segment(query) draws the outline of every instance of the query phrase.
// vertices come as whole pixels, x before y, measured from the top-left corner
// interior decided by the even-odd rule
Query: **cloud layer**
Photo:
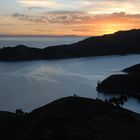
[[[76,12],[66,12],[68,13],[62,12],[57,13],[53,12],[55,13],[44,13],[39,15],[23,14],[16,13],[11,16],[14,18],[22,21],[31,22],[41,23],[54,24],[62,24],[66,25],[71,24],[92,24],[101,22],[103,23],[111,21],[111,22],[120,23],[128,23],[130,22],[131,24],[136,22],[139,23],[140,21],[140,14],[127,14],[124,12],[108,14],[104,14],[92,15],[84,13]]]
[[[91,13],[106,13],[119,12],[124,11],[128,13],[130,12],[133,13],[137,13],[139,12],[140,2],[139,0],[66,0],[68,1],[64,0],[17,0],[17,2],[23,6],[35,8],[40,7],[40,8],[44,8],[48,11],[85,11]]]
[[[11,0],[4,0],[0,6],[0,32],[3,34],[9,34],[46,35],[69,35],[73,34],[74,35],[100,35],[114,32],[120,30],[126,30],[134,28],[140,28],[140,0]],[[10,3],[10,7],[6,6]]]

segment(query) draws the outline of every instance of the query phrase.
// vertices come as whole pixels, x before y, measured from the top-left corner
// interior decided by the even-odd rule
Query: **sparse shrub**
[[[22,109],[16,109],[16,111],[15,111],[17,115],[24,115],[24,111],[23,113]]]
[[[120,107],[122,104],[123,106],[126,101],[127,103],[127,97],[123,95],[122,96],[115,98],[115,97],[108,99],[110,100],[105,99],[106,104],[107,103],[110,103],[114,105],[115,106]]]

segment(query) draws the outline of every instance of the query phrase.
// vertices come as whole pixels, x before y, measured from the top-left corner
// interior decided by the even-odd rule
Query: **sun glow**
[[[62,0],[9,0],[1,1],[0,10],[0,34],[8,34],[33,35],[72,35],[89,36],[93,36],[113,33],[119,30],[123,30],[136,29],[140,28],[140,0],[125,0],[123,1],[117,0]]]
[[[121,26],[109,24],[107,24],[103,26],[104,30],[105,35],[106,34],[110,34],[115,32],[119,30],[121,30]]]

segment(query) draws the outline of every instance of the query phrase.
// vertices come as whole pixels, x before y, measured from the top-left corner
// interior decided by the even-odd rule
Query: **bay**
[[[127,55],[125,56],[116,56],[96,57],[82,58],[59,60],[52,60],[36,61],[14,62],[0,62],[0,110],[10,111],[14,111],[18,108],[22,108],[23,110],[28,112],[36,108],[51,102],[59,98],[68,96],[72,96],[76,94],[83,97],[88,97],[96,99],[97,98],[103,99],[111,97],[111,95],[102,94],[98,94],[96,91],[97,82],[102,80],[113,74],[122,73],[120,70],[140,62],[140,55]],[[136,99],[130,98],[126,104],[123,107],[136,112],[140,113],[140,102]]]

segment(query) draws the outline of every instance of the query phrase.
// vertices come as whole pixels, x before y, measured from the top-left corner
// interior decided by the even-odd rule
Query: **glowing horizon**
[[[82,0],[66,0],[68,1],[62,0],[7,0],[3,1],[1,0],[0,11],[0,34],[3,35],[55,35],[59,36],[66,35],[91,36],[94,36],[113,33],[120,30],[140,29],[140,0]]]

